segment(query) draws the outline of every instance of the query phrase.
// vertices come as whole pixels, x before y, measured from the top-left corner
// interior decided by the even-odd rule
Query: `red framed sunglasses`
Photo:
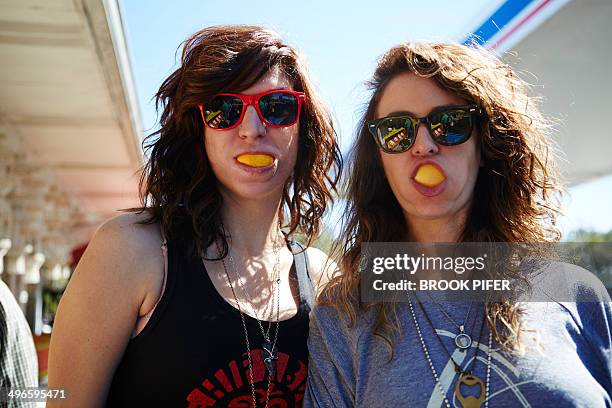
[[[262,122],[266,125],[273,128],[281,128],[291,126],[298,122],[302,105],[305,99],[305,93],[289,90],[272,90],[253,95],[248,95],[229,93],[218,93],[209,103],[198,105],[202,118],[207,127],[216,130],[229,130],[234,128],[242,122],[248,105],[253,106]]]

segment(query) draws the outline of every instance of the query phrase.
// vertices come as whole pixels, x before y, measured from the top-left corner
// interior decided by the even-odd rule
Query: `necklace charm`
[[[272,342],[270,336],[270,330],[273,322],[269,322],[267,331],[265,331],[251,300],[247,292],[241,284],[240,277],[236,269],[231,252],[231,247],[228,251],[227,255],[233,270],[237,278],[237,283],[249,301],[262,335],[265,341],[262,346],[263,349],[262,354],[264,364],[268,373],[268,377],[264,408],[268,408],[270,400],[270,394],[272,383],[272,379],[275,375],[275,364],[274,360],[278,359],[275,348],[278,337],[279,328],[280,296],[280,279],[279,270],[280,260],[278,251],[274,245],[273,250],[275,254],[275,258],[273,282],[276,281],[277,285],[276,291],[272,292],[272,301],[276,300],[276,327]],[[256,394],[253,370],[253,362],[251,356],[251,350],[245,316],[241,308],[241,304],[236,295],[224,258],[220,259],[231,291],[238,308],[244,332],[247,358],[250,376],[251,395],[254,408],[258,408],[258,400]],[[220,244],[216,241],[217,251],[221,257]],[[220,225],[225,234],[223,224]]]
[[[270,341],[265,341],[262,346],[265,353],[264,356],[263,361],[270,376],[273,377],[275,376],[275,362],[278,358],[276,351]]]
[[[454,340],[456,345],[460,350],[464,352],[471,347],[472,343],[472,340],[470,336],[464,332],[464,327],[462,324],[460,327],[459,325],[460,332],[461,333],[457,334]]]
[[[482,380],[472,374],[464,373],[459,376],[454,388],[454,393],[456,397],[460,402],[463,408],[480,408],[485,400],[486,398],[486,388]],[[462,384],[468,387],[477,386],[480,388],[478,397],[474,396],[463,396],[461,389]]]

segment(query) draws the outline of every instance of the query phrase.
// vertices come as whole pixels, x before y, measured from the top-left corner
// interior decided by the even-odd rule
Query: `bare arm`
[[[108,221],[98,229],[77,267],[60,302],[51,338],[49,360],[49,389],[66,389],[69,398],[62,403],[49,403],[47,407],[99,407],[104,405],[113,375],[133,331],[137,318],[157,301],[154,295],[159,293],[163,276],[163,262],[159,249],[161,242],[155,226],[145,226],[133,224],[140,217],[134,214],[125,214]]]

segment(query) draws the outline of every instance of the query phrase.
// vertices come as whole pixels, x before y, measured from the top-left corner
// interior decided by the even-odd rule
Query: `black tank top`
[[[212,284],[201,258],[189,255],[185,245],[168,241],[168,265],[166,287],[150,319],[142,331],[130,341],[113,377],[107,400],[108,407],[252,407],[252,395],[244,332],[239,312],[222,298]],[[308,302],[312,293],[305,295],[306,287],[303,277],[307,271],[307,258],[302,254],[306,268],[300,268],[299,255],[294,256],[293,272],[297,267],[301,301],[296,315],[280,323],[277,344],[276,376],[272,381],[269,407],[288,407],[301,406],[307,377],[307,341],[310,308]],[[259,406],[264,406],[268,382],[261,349],[264,340],[256,320],[245,315],[251,349],[255,390]]]

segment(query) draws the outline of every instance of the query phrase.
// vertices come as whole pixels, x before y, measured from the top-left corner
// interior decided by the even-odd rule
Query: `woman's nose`
[[[242,121],[238,128],[238,133],[241,138],[246,139],[256,139],[264,136],[266,132],[266,128],[264,124],[261,120],[256,110],[253,106],[249,105],[247,107]]]
[[[430,156],[436,154],[439,150],[439,146],[435,143],[428,130],[426,124],[420,123],[417,128],[416,137],[415,141],[411,149],[411,153],[415,156],[421,157],[425,157]]]

